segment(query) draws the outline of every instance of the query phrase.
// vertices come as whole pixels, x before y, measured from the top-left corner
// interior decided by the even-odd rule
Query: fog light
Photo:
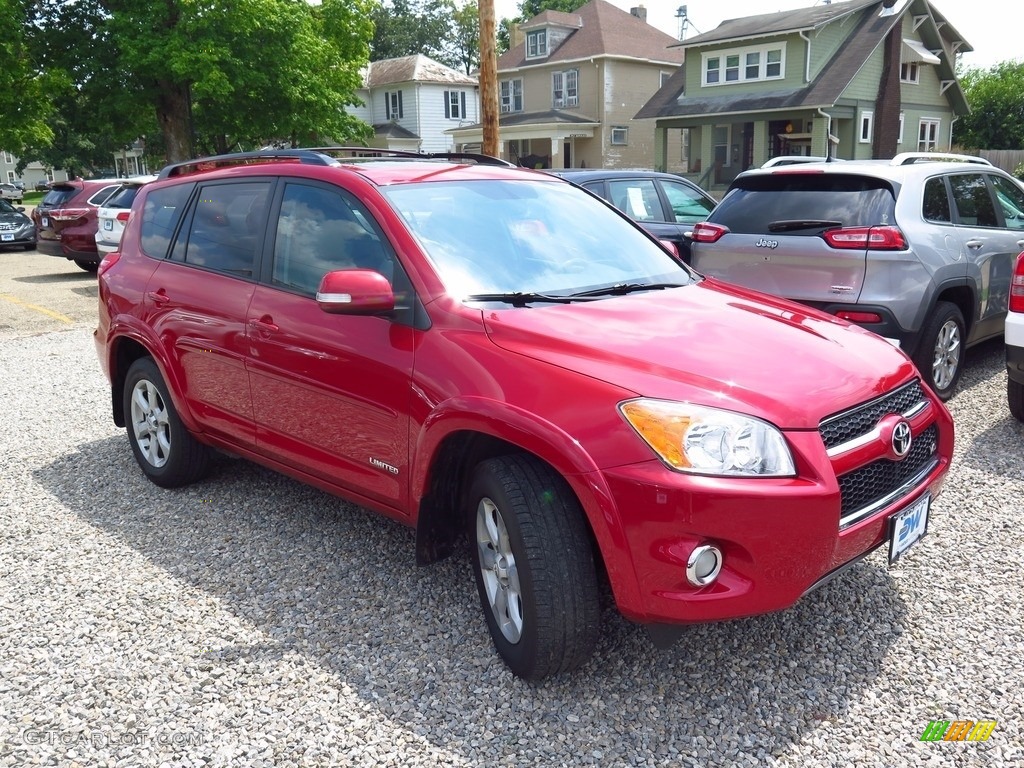
[[[686,573],[687,579],[692,586],[699,587],[706,586],[717,578],[721,570],[723,560],[721,551],[716,547],[709,545],[702,545],[695,548],[691,553],[688,559]]]

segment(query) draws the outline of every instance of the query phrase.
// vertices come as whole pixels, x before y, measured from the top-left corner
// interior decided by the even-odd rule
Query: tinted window
[[[204,185],[199,189],[190,225],[184,259],[187,263],[242,276],[253,276],[257,247],[262,238],[266,222],[266,212],[270,182],[248,182],[242,183]]]
[[[339,190],[291,183],[285,187],[276,230],[271,282],[312,295],[316,293],[323,275],[329,271],[356,268],[376,269],[391,280],[393,268],[393,259],[385,242],[373,225],[371,216],[355,198]]]
[[[958,174],[949,176],[950,185],[957,212],[957,223],[968,226],[993,227],[998,226],[995,208],[984,174]]]
[[[887,182],[873,177],[831,173],[803,173],[786,172],[770,175],[742,177],[735,181],[731,189],[707,219],[727,227],[734,233],[749,234],[765,234],[770,232],[772,224],[797,221],[833,221],[845,226],[894,225],[894,197]],[[818,226],[805,229],[788,229],[786,235],[817,235],[822,229]]]
[[[133,202],[137,195],[140,188],[137,186],[123,186],[115,192],[104,202],[103,207],[125,209],[131,208]]]
[[[103,205],[110,196],[120,188],[119,184],[114,184],[103,187],[92,194],[87,201],[90,205],[99,206]]]
[[[684,184],[677,182],[661,180],[660,183],[669,201],[675,221],[681,223],[696,223],[705,220],[715,206],[714,202],[709,200],[700,192]]]
[[[937,177],[926,180],[924,189],[922,211],[924,218],[931,221],[948,223],[952,221],[948,196],[944,178]]]
[[[194,188],[194,184],[181,184],[151,191],[147,197],[142,211],[141,230],[141,246],[144,253],[155,258],[165,258],[173,235],[190,194]]]
[[[1005,226],[1010,229],[1024,229],[1024,191],[1014,182],[1001,176],[992,175],[990,176],[996,191],[996,197],[1003,214]]]
[[[54,186],[49,190],[40,203],[40,207],[58,207],[62,205],[73,197],[80,191],[78,187],[70,186]]]

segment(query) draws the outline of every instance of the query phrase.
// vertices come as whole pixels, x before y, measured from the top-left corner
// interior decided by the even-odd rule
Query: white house
[[[480,122],[479,87],[477,79],[463,74],[422,55],[371,62],[364,73],[364,87],[357,92],[365,106],[349,108],[352,114],[373,126],[374,134],[371,146],[414,151],[441,152],[454,150],[453,137],[444,133],[449,129]]]

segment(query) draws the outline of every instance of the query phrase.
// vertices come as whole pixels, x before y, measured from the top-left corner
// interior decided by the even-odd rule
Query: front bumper
[[[608,567],[619,610],[628,618],[646,624],[680,624],[731,619],[785,609],[848,565],[888,542],[890,519],[929,493],[933,499],[939,494],[952,454],[952,422],[944,408],[935,405],[926,424],[915,425],[915,435],[939,434],[934,451],[912,485],[864,516],[843,517],[843,492],[836,470],[846,459],[827,456],[818,432],[786,432],[800,474],[793,478],[729,478],[686,475],[671,471],[658,460],[607,470],[602,474],[621,523],[624,557],[631,560],[635,581],[620,589],[615,585],[623,570]],[[704,587],[693,587],[686,578],[687,559],[695,547],[710,543],[723,553],[723,568],[717,580]]]

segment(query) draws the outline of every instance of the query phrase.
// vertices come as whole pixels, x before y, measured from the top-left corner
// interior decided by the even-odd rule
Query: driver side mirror
[[[395,299],[391,284],[381,273],[368,269],[349,269],[329,272],[324,275],[316,295],[316,300],[321,310],[330,314],[357,315],[370,315],[385,314],[395,309]]]

